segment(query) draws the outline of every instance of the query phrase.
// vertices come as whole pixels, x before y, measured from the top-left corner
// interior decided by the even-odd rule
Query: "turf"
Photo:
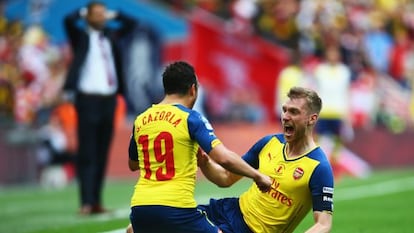
[[[109,214],[89,217],[81,217],[77,215],[77,189],[74,183],[59,190],[47,190],[35,185],[0,188],[0,232],[14,233],[47,233],[58,232],[62,233],[103,232],[123,232],[122,230],[128,223],[128,211],[129,200],[135,180],[108,180],[105,187],[104,200],[108,207],[113,211]],[[333,233],[368,233],[413,232],[412,222],[414,214],[414,169],[409,169],[376,171],[369,177],[364,179],[346,178],[336,183],[335,194],[335,203]],[[199,180],[196,189],[196,198],[199,203],[206,203],[209,197],[237,196],[250,185],[250,181],[245,178],[231,188],[219,188],[204,180]],[[308,215],[295,232],[303,232],[313,223],[312,216]]]

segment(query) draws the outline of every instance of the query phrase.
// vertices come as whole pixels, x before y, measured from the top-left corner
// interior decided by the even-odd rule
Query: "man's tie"
[[[99,36],[99,44],[102,55],[104,61],[105,69],[109,86],[115,85],[114,84],[114,75],[111,69],[111,61],[108,52],[109,52],[107,47],[105,45],[105,37],[103,33],[100,33]]]

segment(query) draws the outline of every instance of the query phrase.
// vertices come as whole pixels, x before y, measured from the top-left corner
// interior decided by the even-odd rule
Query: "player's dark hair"
[[[319,114],[322,108],[322,101],[318,94],[313,90],[308,88],[298,87],[292,87],[289,91],[287,95],[288,97],[292,99],[299,98],[305,98],[307,102],[307,107],[309,112],[311,113],[315,113]]]
[[[98,6],[106,6],[105,3],[104,3],[100,1],[91,1],[87,4],[86,8],[87,7],[88,12],[89,12],[91,11],[93,7]]]
[[[194,83],[198,88],[197,76],[196,77],[194,68],[189,64],[183,61],[177,61],[167,66],[163,74],[163,80],[164,90],[165,94],[176,94],[185,95]]]

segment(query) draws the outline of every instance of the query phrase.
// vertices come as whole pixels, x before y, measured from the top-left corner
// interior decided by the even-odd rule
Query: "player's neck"
[[[302,156],[303,154],[307,153],[312,150],[316,147],[316,143],[312,140],[314,139],[306,139],[308,140],[303,140],[291,142],[286,143],[285,152],[286,156],[291,159]]]
[[[166,95],[164,99],[159,103],[162,104],[180,104],[188,108],[190,108],[191,107],[188,100],[187,100],[186,96],[175,95],[175,94],[173,95]]]

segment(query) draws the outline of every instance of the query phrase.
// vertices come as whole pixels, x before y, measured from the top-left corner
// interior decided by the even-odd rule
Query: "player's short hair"
[[[177,61],[167,66],[164,71],[163,75],[163,82],[164,90],[165,94],[176,94],[185,95],[194,83],[197,89],[198,83],[194,68],[189,64],[183,61]]]
[[[313,90],[308,88],[300,87],[292,87],[287,94],[287,96],[291,99],[300,98],[304,98],[306,99],[308,111],[311,113],[315,113],[319,114],[322,108],[322,101],[318,94]]]
[[[93,8],[93,7],[98,6],[104,6],[105,8],[106,4],[104,2],[100,1],[90,1],[86,6],[86,7],[89,13]]]

